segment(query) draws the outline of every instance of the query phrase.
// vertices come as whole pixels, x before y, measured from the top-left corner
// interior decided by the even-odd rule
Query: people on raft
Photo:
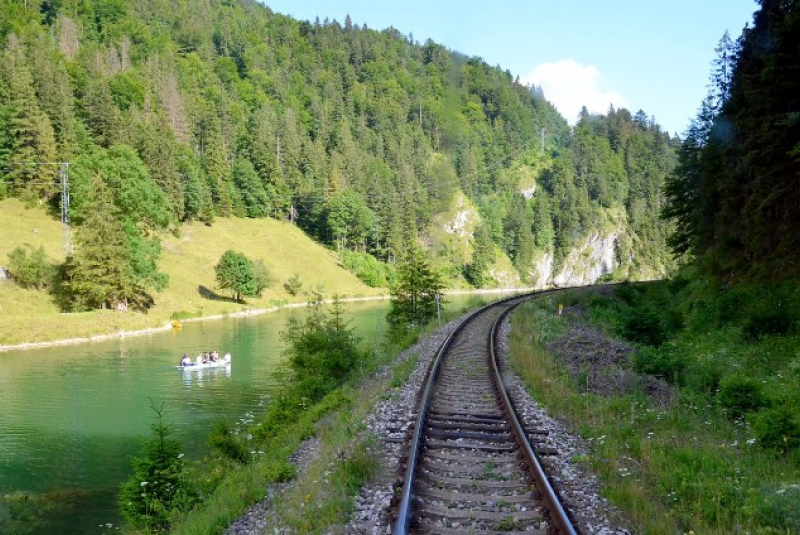
[[[199,353],[194,362],[191,359],[188,355],[184,354],[180,362],[180,367],[191,366],[197,366],[206,365],[212,363],[218,363],[222,362],[231,363],[231,356],[229,352],[222,358],[220,358],[218,353],[215,349],[210,351]]]

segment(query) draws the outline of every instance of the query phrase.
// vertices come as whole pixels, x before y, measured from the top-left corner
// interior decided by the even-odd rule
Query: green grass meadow
[[[167,234],[162,237],[163,250],[159,264],[170,280],[168,288],[162,293],[154,293],[155,306],[146,313],[101,311],[63,314],[46,292],[19,288],[10,281],[0,282],[0,346],[85,337],[166,326],[170,320],[238,313],[251,309],[265,309],[293,302],[306,302],[308,291],[318,289],[327,297],[338,292],[343,298],[377,296],[386,291],[368,287],[354,275],[342,267],[336,254],[314,242],[293,224],[268,219],[217,218],[211,227],[197,222],[183,225],[178,236]],[[64,258],[61,223],[40,207],[29,208],[16,199],[0,200],[0,266],[7,264],[9,252],[19,246],[44,247],[49,259],[60,263]],[[214,267],[223,253],[229,249],[242,252],[250,258],[263,260],[276,281],[260,298],[248,298],[244,304],[235,302],[216,288]],[[303,284],[300,294],[293,296],[282,285],[296,273]]]

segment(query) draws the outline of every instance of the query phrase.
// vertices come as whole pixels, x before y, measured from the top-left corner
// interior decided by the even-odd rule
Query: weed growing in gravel
[[[509,516],[495,522],[492,526],[492,530],[497,531],[513,531],[519,529],[519,525],[513,517]]]
[[[398,388],[405,384],[419,361],[419,357],[417,354],[413,354],[403,362],[394,367],[392,379],[389,385],[393,388]]]

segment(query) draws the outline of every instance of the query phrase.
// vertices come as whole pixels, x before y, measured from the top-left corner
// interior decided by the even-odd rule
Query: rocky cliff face
[[[624,219],[613,219],[604,225],[604,229],[592,231],[572,248],[566,258],[557,265],[552,253],[540,253],[534,258],[527,274],[528,284],[523,283],[508,257],[498,248],[493,265],[489,267],[487,274],[497,287],[515,287],[524,285],[539,289],[551,287],[563,287],[593,284],[602,276],[622,267],[619,263],[632,264],[633,256],[620,260],[619,255],[620,241],[629,240]],[[462,194],[457,194],[454,198],[450,211],[440,217],[433,227],[438,229],[439,237],[435,242],[447,248],[450,253],[450,261],[458,261],[469,262],[472,255],[472,244],[474,231],[482,219],[476,207]]]
[[[575,286],[591,284],[597,281],[602,275],[610,273],[618,266],[616,251],[616,247],[619,236],[619,230],[607,233],[596,231],[587,236],[580,244],[572,249],[561,265],[555,268],[553,255],[546,253],[534,260],[529,273],[531,285],[536,288]]]
[[[590,284],[596,282],[602,275],[611,273],[616,266],[616,244],[619,233],[615,231],[605,235],[600,232],[593,232],[578,246],[572,249],[557,273],[552,278],[553,285],[558,287]]]

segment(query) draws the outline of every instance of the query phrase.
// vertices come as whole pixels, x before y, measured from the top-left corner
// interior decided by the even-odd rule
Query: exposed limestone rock
[[[534,184],[531,187],[523,189],[520,190],[520,193],[524,196],[526,200],[530,200],[534,195],[536,191],[538,185]]]
[[[619,234],[615,232],[605,235],[600,232],[593,232],[579,246],[572,249],[563,263],[558,273],[554,275],[552,281],[555,286],[559,287],[590,284],[596,281],[603,275],[612,272],[616,265],[616,242]]]
[[[444,223],[443,227],[446,232],[450,234],[454,234],[462,238],[472,239],[474,230],[480,220],[480,216],[478,212],[472,204],[467,202],[465,198],[462,194],[457,194],[456,209],[455,214],[451,220]]]
[[[554,261],[553,255],[549,253],[544,253],[539,259],[535,260],[529,274],[530,286],[536,289],[543,289],[549,286],[551,278],[553,273]]]

